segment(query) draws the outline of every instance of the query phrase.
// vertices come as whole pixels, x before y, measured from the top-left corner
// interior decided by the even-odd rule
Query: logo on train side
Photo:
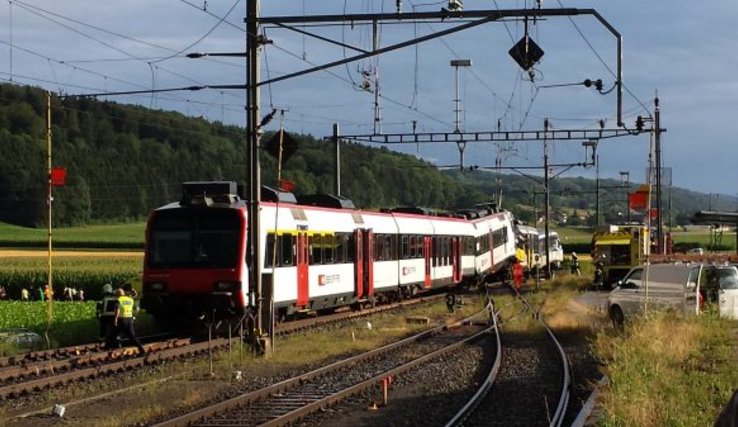
[[[404,276],[408,275],[413,274],[416,272],[416,267],[412,266],[410,267],[403,267],[402,270],[402,275]]]
[[[329,284],[339,283],[341,282],[340,277],[340,275],[326,275],[322,274],[318,276],[318,284],[319,286],[323,286]]]

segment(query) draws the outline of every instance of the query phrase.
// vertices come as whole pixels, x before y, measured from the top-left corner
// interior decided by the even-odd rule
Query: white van
[[[716,304],[721,317],[738,319],[738,267],[731,265],[723,265],[719,266],[704,266],[700,282],[702,295],[704,300],[707,305]]]
[[[643,312],[648,304],[648,309],[672,309],[687,313],[699,313],[699,284],[703,266],[699,264],[658,264],[633,267],[622,280],[618,281],[615,289],[608,296],[608,314],[616,327],[621,327],[626,318]]]

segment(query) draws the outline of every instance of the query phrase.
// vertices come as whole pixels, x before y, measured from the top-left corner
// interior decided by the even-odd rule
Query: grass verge
[[[604,395],[604,410],[600,426],[665,426],[696,426],[711,425],[732,394],[738,382],[738,372],[735,368],[736,360],[735,342],[738,335],[738,326],[735,321],[721,319],[710,313],[698,316],[685,316],[672,313],[654,313],[646,317],[637,318],[627,325],[623,333],[617,333],[611,329],[605,329],[598,336],[594,344],[595,351],[606,364],[605,370],[610,379],[611,385]]]

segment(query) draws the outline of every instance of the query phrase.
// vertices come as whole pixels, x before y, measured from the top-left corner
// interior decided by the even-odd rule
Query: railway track
[[[89,379],[118,372],[201,354],[220,349],[228,348],[234,343],[232,338],[219,338],[202,342],[191,342],[190,338],[170,339],[156,342],[154,337],[149,337],[149,342],[144,344],[147,354],[143,357],[137,357],[137,349],[133,347],[111,350],[106,350],[96,343],[28,353],[22,355],[0,359],[0,399],[7,399],[75,381]],[[395,310],[414,305],[437,301],[443,295],[435,295],[354,312],[347,312],[299,320],[278,325],[276,333],[281,336],[313,328],[340,323],[386,311]]]
[[[571,382],[569,362],[562,346],[538,313],[521,295],[517,295],[518,308],[513,304],[498,309],[501,324],[500,333],[502,350],[489,373],[480,386],[477,392],[446,426],[472,425],[503,426],[561,426],[565,418],[570,396]],[[536,320],[536,328],[524,331],[506,330],[506,324],[524,315],[530,315]]]
[[[194,425],[221,426],[230,425],[253,425],[276,426],[292,423],[359,393],[375,388],[381,383],[388,384],[391,379],[412,369],[455,351],[460,351],[471,342],[487,336],[494,330],[494,325],[490,326],[485,316],[490,311],[489,306],[476,315],[451,325],[443,325],[374,350],[357,355],[261,389],[197,410],[158,424],[166,427]]]
[[[395,403],[373,413],[365,411],[366,396],[338,406],[331,407],[329,412],[300,421],[300,425],[330,427],[350,424],[356,426],[393,425],[443,426],[480,425],[563,426],[569,400],[570,378],[567,359],[561,346],[537,315],[532,317],[533,309],[522,297],[499,310],[504,322],[498,323],[498,309],[491,318],[492,325],[485,339],[465,348],[462,354],[450,356],[445,360],[428,362],[413,372],[402,375],[393,384],[391,393]],[[517,333],[526,336],[509,338],[513,331],[502,332],[508,324],[527,320],[534,317],[533,328],[529,326]],[[525,354],[521,347],[535,355],[538,365],[529,365],[531,371],[517,369],[518,357]],[[541,405],[537,409],[524,400],[535,401],[541,394],[540,390],[545,390]],[[221,425],[213,419],[198,425]],[[537,393],[521,397],[529,388]],[[520,404],[511,404],[510,399],[520,400]],[[508,291],[499,288],[495,293]],[[258,425],[246,422],[240,425]]]

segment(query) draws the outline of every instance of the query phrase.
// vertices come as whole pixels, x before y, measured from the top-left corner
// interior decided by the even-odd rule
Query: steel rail
[[[0,369],[5,367],[27,363],[31,363],[44,360],[67,358],[76,356],[93,351],[97,352],[102,349],[102,344],[98,343],[90,343],[45,350],[39,350],[27,352],[19,355],[11,356],[0,358]],[[171,336],[171,334],[164,333],[138,337],[142,342],[158,340]],[[125,339],[124,343],[129,341]]]
[[[108,350],[101,350],[101,345],[97,343],[28,353],[20,357],[10,357],[3,360],[6,366],[0,365],[0,382],[17,382],[5,385],[0,384],[0,397],[16,396],[31,391],[69,382],[74,380],[89,378],[129,368],[142,366],[148,363],[156,363],[190,354],[198,354],[207,350],[215,350],[232,345],[232,339],[221,338],[194,344],[188,338],[170,340],[163,343],[146,344],[145,346],[156,353],[149,353],[144,357],[113,362],[138,353],[135,348]],[[290,322],[279,328],[278,335],[286,335],[299,331],[369,316],[381,312],[434,301],[442,297],[442,294],[404,301],[357,312],[343,313],[300,321]],[[52,374],[44,377],[27,380],[25,378],[36,377],[44,374]]]
[[[53,373],[57,371],[74,369],[80,367],[93,364],[99,364],[124,357],[131,351],[137,351],[131,347],[131,350],[125,349],[105,350],[71,357],[67,359],[40,361],[0,368],[0,381],[7,381],[33,375],[37,376],[43,373]],[[171,348],[180,347],[191,344],[190,339],[174,339],[163,342],[144,345],[151,352]]]
[[[545,329],[554,343],[562,361],[563,369],[563,382],[560,399],[555,412],[550,421],[550,426],[555,427],[560,427],[564,420],[570,396],[571,384],[570,364],[565,352],[561,344],[548,326],[543,320],[539,313],[532,308],[526,299],[516,292],[518,297],[535,315],[535,317]]]
[[[315,318],[297,320],[279,324],[276,328],[275,335],[285,335],[314,327],[361,318],[376,314],[409,306],[433,302],[443,298],[443,294],[428,296],[401,301],[391,304],[374,307],[370,309],[346,313],[341,313],[319,316]]]
[[[31,363],[39,361],[70,357],[93,351],[99,351],[101,348],[101,344],[96,343],[73,346],[47,350],[33,351],[14,356],[11,356],[0,358],[0,369],[10,366],[13,366],[26,363]]]
[[[490,311],[490,317],[493,323],[493,327],[496,338],[496,353],[495,360],[488,374],[476,392],[472,397],[451,420],[446,423],[446,427],[454,427],[462,425],[475,410],[487,395],[495,381],[501,365],[501,339],[498,321],[497,314],[494,310],[494,306],[491,302],[488,306]]]
[[[486,308],[474,315],[449,325],[442,325],[390,344],[343,360],[338,361],[306,373],[277,383],[270,386],[235,397],[204,408],[199,409],[155,425],[157,427],[171,427],[188,426],[223,412],[228,411],[288,390],[296,386],[326,374],[337,369],[355,364],[401,348],[426,338],[440,333],[450,328],[469,322],[481,313],[485,312]]]
[[[0,387],[0,397],[15,396],[31,391],[76,380],[95,377],[104,374],[140,367],[149,364],[153,364],[175,359],[175,358],[203,352],[213,348],[214,344],[227,345],[228,339],[219,339],[210,343],[204,342],[176,348],[165,349],[139,357],[127,359],[103,365],[80,369],[48,377],[18,383]]]
[[[407,363],[392,369],[388,371],[319,400],[305,406],[261,425],[263,427],[274,427],[283,426],[309,415],[312,413],[325,408],[370,388],[376,386],[377,382],[388,377],[393,377],[403,373],[428,361],[439,357],[479,339],[483,336],[489,334],[496,326],[491,326],[459,341],[437,350],[417,358]]]
[[[609,378],[604,374],[596,384],[592,392],[587,400],[583,405],[576,419],[572,422],[571,427],[583,427],[592,421],[589,419],[593,416],[595,408],[597,405],[597,400],[602,389],[608,385],[609,385]]]

